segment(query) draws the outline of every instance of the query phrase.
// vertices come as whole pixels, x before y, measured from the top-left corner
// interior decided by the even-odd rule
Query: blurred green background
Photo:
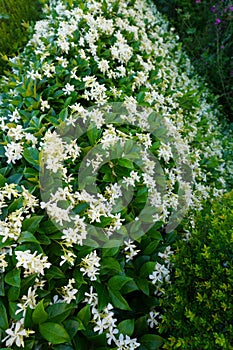
[[[13,56],[19,52],[27,41],[28,37],[29,23],[36,20],[41,18],[42,12],[42,0],[0,0],[0,75],[2,75],[7,68],[7,57]]]

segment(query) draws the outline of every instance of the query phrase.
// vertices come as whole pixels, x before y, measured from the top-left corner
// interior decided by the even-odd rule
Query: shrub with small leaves
[[[233,302],[232,298],[233,292],[233,191],[223,196],[222,200],[215,200],[211,205],[208,201],[204,208],[197,216],[197,223],[196,228],[192,230],[190,239],[184,239],[179,233],[179,238],[175,244],[175,253],[172,258],[172,262],[174,271],[171,284],[161,302],[161,307],[163,307],[163,320],[160,324],[160,332],[169,339],[164,346],[165,349],[191,349],[195,350],[200,349],[233,349]]]

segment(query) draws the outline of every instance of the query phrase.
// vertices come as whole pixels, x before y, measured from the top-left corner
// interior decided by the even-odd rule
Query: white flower
[[[69,304],[72,300],[76,300],[76,296],[75,296],[78,292],[78,290],[72,287],[75,282],[74,278],[71,279],[69,279],[68,285],[61,288],[62,290],[63,301]]]
[[[22,266],[25,270],[24,273],[24,277],[34,273],[44,275],[44,270],[45,268],[49,268],[51,265],[51,263],[47,262],[48,258],[47,256],[42,256],[42,254],[37,255],[36,256],[37,252],[36,250],[32,255],[30,250],[25,250],[27,251],[15,251],[16,258],[18,262],[17,262],[16,266],[17,268]]]
[[[149,314],[149,319],[148,317],[147,322],[152,329],[153,327],[158,325],[158,321],[157,318],[161,319],[162,317],[159,312],[151,311]]]
[[[115,343],[117,347],[117,350],[133,350],[139,347],[140,345],[140,343],[138,343],[136,338],[132,339],[127,335],[126,334],[125,339],[123,334],[120,334],[119,336],[119,340],[118,338]]]
[[[84,300],[84,302],[85,302],[92,306],[92,307],[96,307],[98,303],[98,297],[97,293],[93,292],[93,286],[91,286],[90,289],[89,293],[87,292],[85,292],[85,296],[86,296]]]
[[[15,109],[12,114],[11,116],[10,114],[10,122],[16,122],[14,123],[20,122],[18,121],[22,118],[21,117],[17,109]]]
[[[23,129],[21,125],[18,125],[14,127],[10,127],[8,131],[7,136],[8,136],[14,140],[14,141],[18,141],[22,139],[24,136],[24,134]]]
[[[61,90],[63,90],[65,95],[70,95],[71,93],[71,92],[75,91],[75,86],[68,83],[67,83],[63,89]]]
[[[98,67],[103,74],[104,74],[108,71],[109,67],[109,64],[107,60],[103,59],[101,59],[98,63]]]
[[[16,161],[22,158],[23,148],[23,147],[20,143],[12,142],[10,143],[8,143],[5,147],[4,145],[5,150],[5,154],[8,159],[7,162],[8,164],[11,163],[15,164]]]
[[[29,337],[31,333],[32,334],[36,332],[33,331],[24,329],[24,319],[20,319],[19,321],[15,322],[13,322],[10,328],[6,329],[6,331],[5,331],[7,335],[2,341],[3,343],[6,342],[6,346],[9,347],[11,347],[14,343],[19,347],[24,347],[24,337]]]
[[[40,99],[41,107],[40,108],[43,113],[46,109],[50,109],[50,106],[47,100],[42,100],[42,98]]]
[[[129,239],[130,240],[125,240],[124,242],[125,248],[124,246],[124,250],[126,253],[126,262],[128,262],[134,258],[138,253],[139,252],[141,251],[139,250],[135,250],[136,246],[137,245],[133,244],[133,241]]]
[[[160,263],[156,263],[155,268],[155,269],[151,275],[149,275],[149,277],[152,281],[153,284],[156,284],[158,281],[161,285],[165,279],[166,282],[168,282],[170,278],[170,273],[169,269],[166,268],[165,265],[161,265]]]
[[[0,251],[0,273],[1,273],[5,272],[5,268],[8,266],[8,262],[6,260],[5,262],[6,254],[7,253]]]
[[[97,255],[96,250],[93,252],[92,252],[89,254],[84,258],[82,258],[82,261],[80,265],[81,266],[80,271],[83,272],[83,275],[87,275],[90,279],[92,281],[96,280],[99,273],[100,262],[100,258]]]
[[[23,311],[23,316],[25,316],[26,311],[27,307],[32,308],[30,309],[35,309],[36,305],[36,299],[37,295],[36,292],[36,288],[34,289],[31,288],[33,287],[29,287],[27,295],[23,295],[22,300],[22,302],[17,304],[18,308],[19,307],[17,311],[16,310],[16,314],[21,313],[19,312]]]
[[[158,155],[159,159],[162,158],[163,158],[166,163],[168,163],[170,159],[171,157],[172,159],[172,152],[171,148],[169,144],[165,144],[162,142],[161,141],[161,145],[158,151]]]

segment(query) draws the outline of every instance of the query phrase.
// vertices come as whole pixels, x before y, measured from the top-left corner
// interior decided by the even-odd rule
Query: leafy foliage
[[[29,21],[35,20],[39,18],[41,12],[42,2],[39,0],[2,0],[0,4],[0,55],[1,53],[0,62],[0,75],[7,67],[8,56],[11,56],[17,52],[26,43],[28,39]]]
[[[204,76],[209,86],[216,95],[219,103],[223,105],[223,110],[230,120],[233,121],[233,92],[232,88],[233,84],[233,69],[232,62],[233,40],[232,36],[233,30],[233,9],[232,2],[227,0],[222,1],[206,0],[202,1],[178,0],[159,0],[155,2],[161,12],[167,15],[171,23],[175,27],[188,54],[200,75]]]
[[[233,242],[232,238],[233,216],[233,191],[223,196],[221,200],[213,201],[212,206],[208,201],[203,209],[197,216],[197,224],[195,229],[191,230],[191,234],[190,239],[184,241],[181,233],[175,245],[176,250],[172,260],[174,272],[171,286],[166,291],[166,295],[161,302],[161,305],[164,309],[164,315],[163,320],[160,326],[160,330],[164,336],[167,335],[169,339],[164,346],[165,349],[211,349],[231,349],[233,342],[233,331],[232,327],[233,309],[232,292],[233,294],[233,274],[232,270],[233,260]]]
[[[45,1],[43,20],[36,22],[27,44],[20,54],[9,61],[12,70],[1,79],[0,112],[0,267],[0,340],[7,348],[81,350],[131,349],[154,350],[162,346],[164,341],[157,329],[162,317],[161,297],[169,286],[171,267],[171,245],[177,237],[172,228],[166,231],[166,226],[171,217],[175,220],[187,203],[191,207],[184,223],[187,230],[195,218],[195,212],[201,210],[203,200],[220,196],[232,183],[232,134],[218,124],[219,111],[216,107],[214,98],[195,74],[190,62],[167,23],[153,5],[142,0],[128,1],[103,1]],[[147,230],[143,232],[142,221]]]

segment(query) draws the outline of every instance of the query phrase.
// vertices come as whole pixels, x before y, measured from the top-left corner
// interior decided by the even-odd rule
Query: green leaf
[[[4,278],[3,274],[0,274],[0,296],[5,296],[5,291],[4,282]]]
[[[55,266],[51,266],[46,274],[46,277],[49,282],[52,279],[61,279],[66,277],[64,273],[63,273],[61,269]]]
[[[70,338],[67,332],[63,326],[57,323],[50,322],[46,322],[39,325],[39,331],[43,337],[44,338],[49,342],[50,342],[53,344],[62,344],[70,341]]]
[[[15,200],[9,205],[8,209],[8,213],[11,213],[19,209],[23,206],[23,200],[21,196],[20,198],[19,198]]]
[[[22,232],[19,239],[18,240],[19,243],[27,242],[31,242],[40,243],[31,232],[25,231],[23,232]]]
[[[150,350],[154,350],[159,349],[162,344],[164,343],[164,339],[161,337],[157,335],[153,334],[144,334],[140,339],[140,343],[146,348],[144,349]]]
[[[47,307],[46,311],[48,314],[48,320],[52,322],[63,322],[69,315],[73,308],[70,304],[64,303],[56,303],[58,304],[54,304]]]
[[[118,324],[118,326],[119,332],[125,335],[131,336],[133,334],[134,330],[134,319],[127,319],[123,321]]]
[[[6,182],[6,178],[1,174],[0,175],[0,187],[3,187],[4,186]]]
[[[5,277],[5,282],[10,285],[16,287],[20,287],[20,270],[18,269],[13,269],[13,270],[8,272]]]
[[[96,142],[100,136],[101,132],[101,130],[99,130],[96,127],[88,129],[87,134],[89,141],[92,147],[93,146],[94,146]]]
[[[110,278],[108,282],[108,287],[114,291],[118,291],[128,282],[132,280],[132,278],[122,275],[118,275]]]
[[[140,290],[145,294],[149,296],[150,292],[149,291],[149,286],[148,281],[144,278],[140,278],[136,280],[137,285]]]
[[[118,290],[114,291],[110,289],[109,290],[109,294],[111,298],[112,302],[115,307],[120,309],[123,310],[131,310],[127,302],[120,293]]]
[[[48,313],[45,311],[43,301],[42,299],[37,305],[32,314],[32,319],[35,324],[39,324],[45,322],[48,318]]]
[[[11,176],[7,178],[7,183],[9,184],[13,183],[15,184],[19,184],[23,176],[22,174],[16,174],[18,173],[14,174]]]
[[[10,301],[14,301],[18,299],[20,294],[20,289],[19,287],[11,286],[8,291],[8,300]]]
[[[123,159],[118,159],[118,164],[123,167],[131,169],[134,169],[134,165],[132,161],[128,159],[122,158]]]
[[[28,218],[23,221],[22,227],[22,231],[28,231],[32,233],[35,233],[40,223],[44,216],[35,216]]]
[[[149,262],[144,263],[141,268],[139,272],[140,277],[148,277],[148,275],[152,273],[154,270],[156,263],[157,262],[153,262],[149,261]]]
[[[96,291],[97,291],[98,297],[98,309],[99,311],[103,310],[103,309],[110,301],[109,293],[108,293],[107,289],[104,284],[96,283],[98,282],[93,282],[93,285]]]
[[[23,156],[26,161],[32,165],[37,169],[39,170],[39,152],[36,148],[30,147],[29,147],[24,149]]]
[[[8,328],[8,319],[6,309],[2,301],[0,301],[0,328],[5,330],[6,329]]]
[[[115,259],[111,257],[105,257],[107,258],[103,258],[101,262],[101,269],[100,273],[103,274],[109,273],[114,274],[116,274],[116,272],[121,273],[122,273],[122,269],[118,261]]]
[[[156,249],[159,244],[160,240],[154,240],[148,244],[144,250],[144,254],[147,255],[151,255]]]
[[[91,319],[90,305],[87,305],[84,307],[79,311],[77,316],[79,320],[81,320],[84,326],[87,327],[87,326]]]
[[[85,330],[85,328],[81,321],[82,320],[74,319],[69,319],[65,321],[64,320],[64,325],[71,339],[74,337],[79,330]]]

